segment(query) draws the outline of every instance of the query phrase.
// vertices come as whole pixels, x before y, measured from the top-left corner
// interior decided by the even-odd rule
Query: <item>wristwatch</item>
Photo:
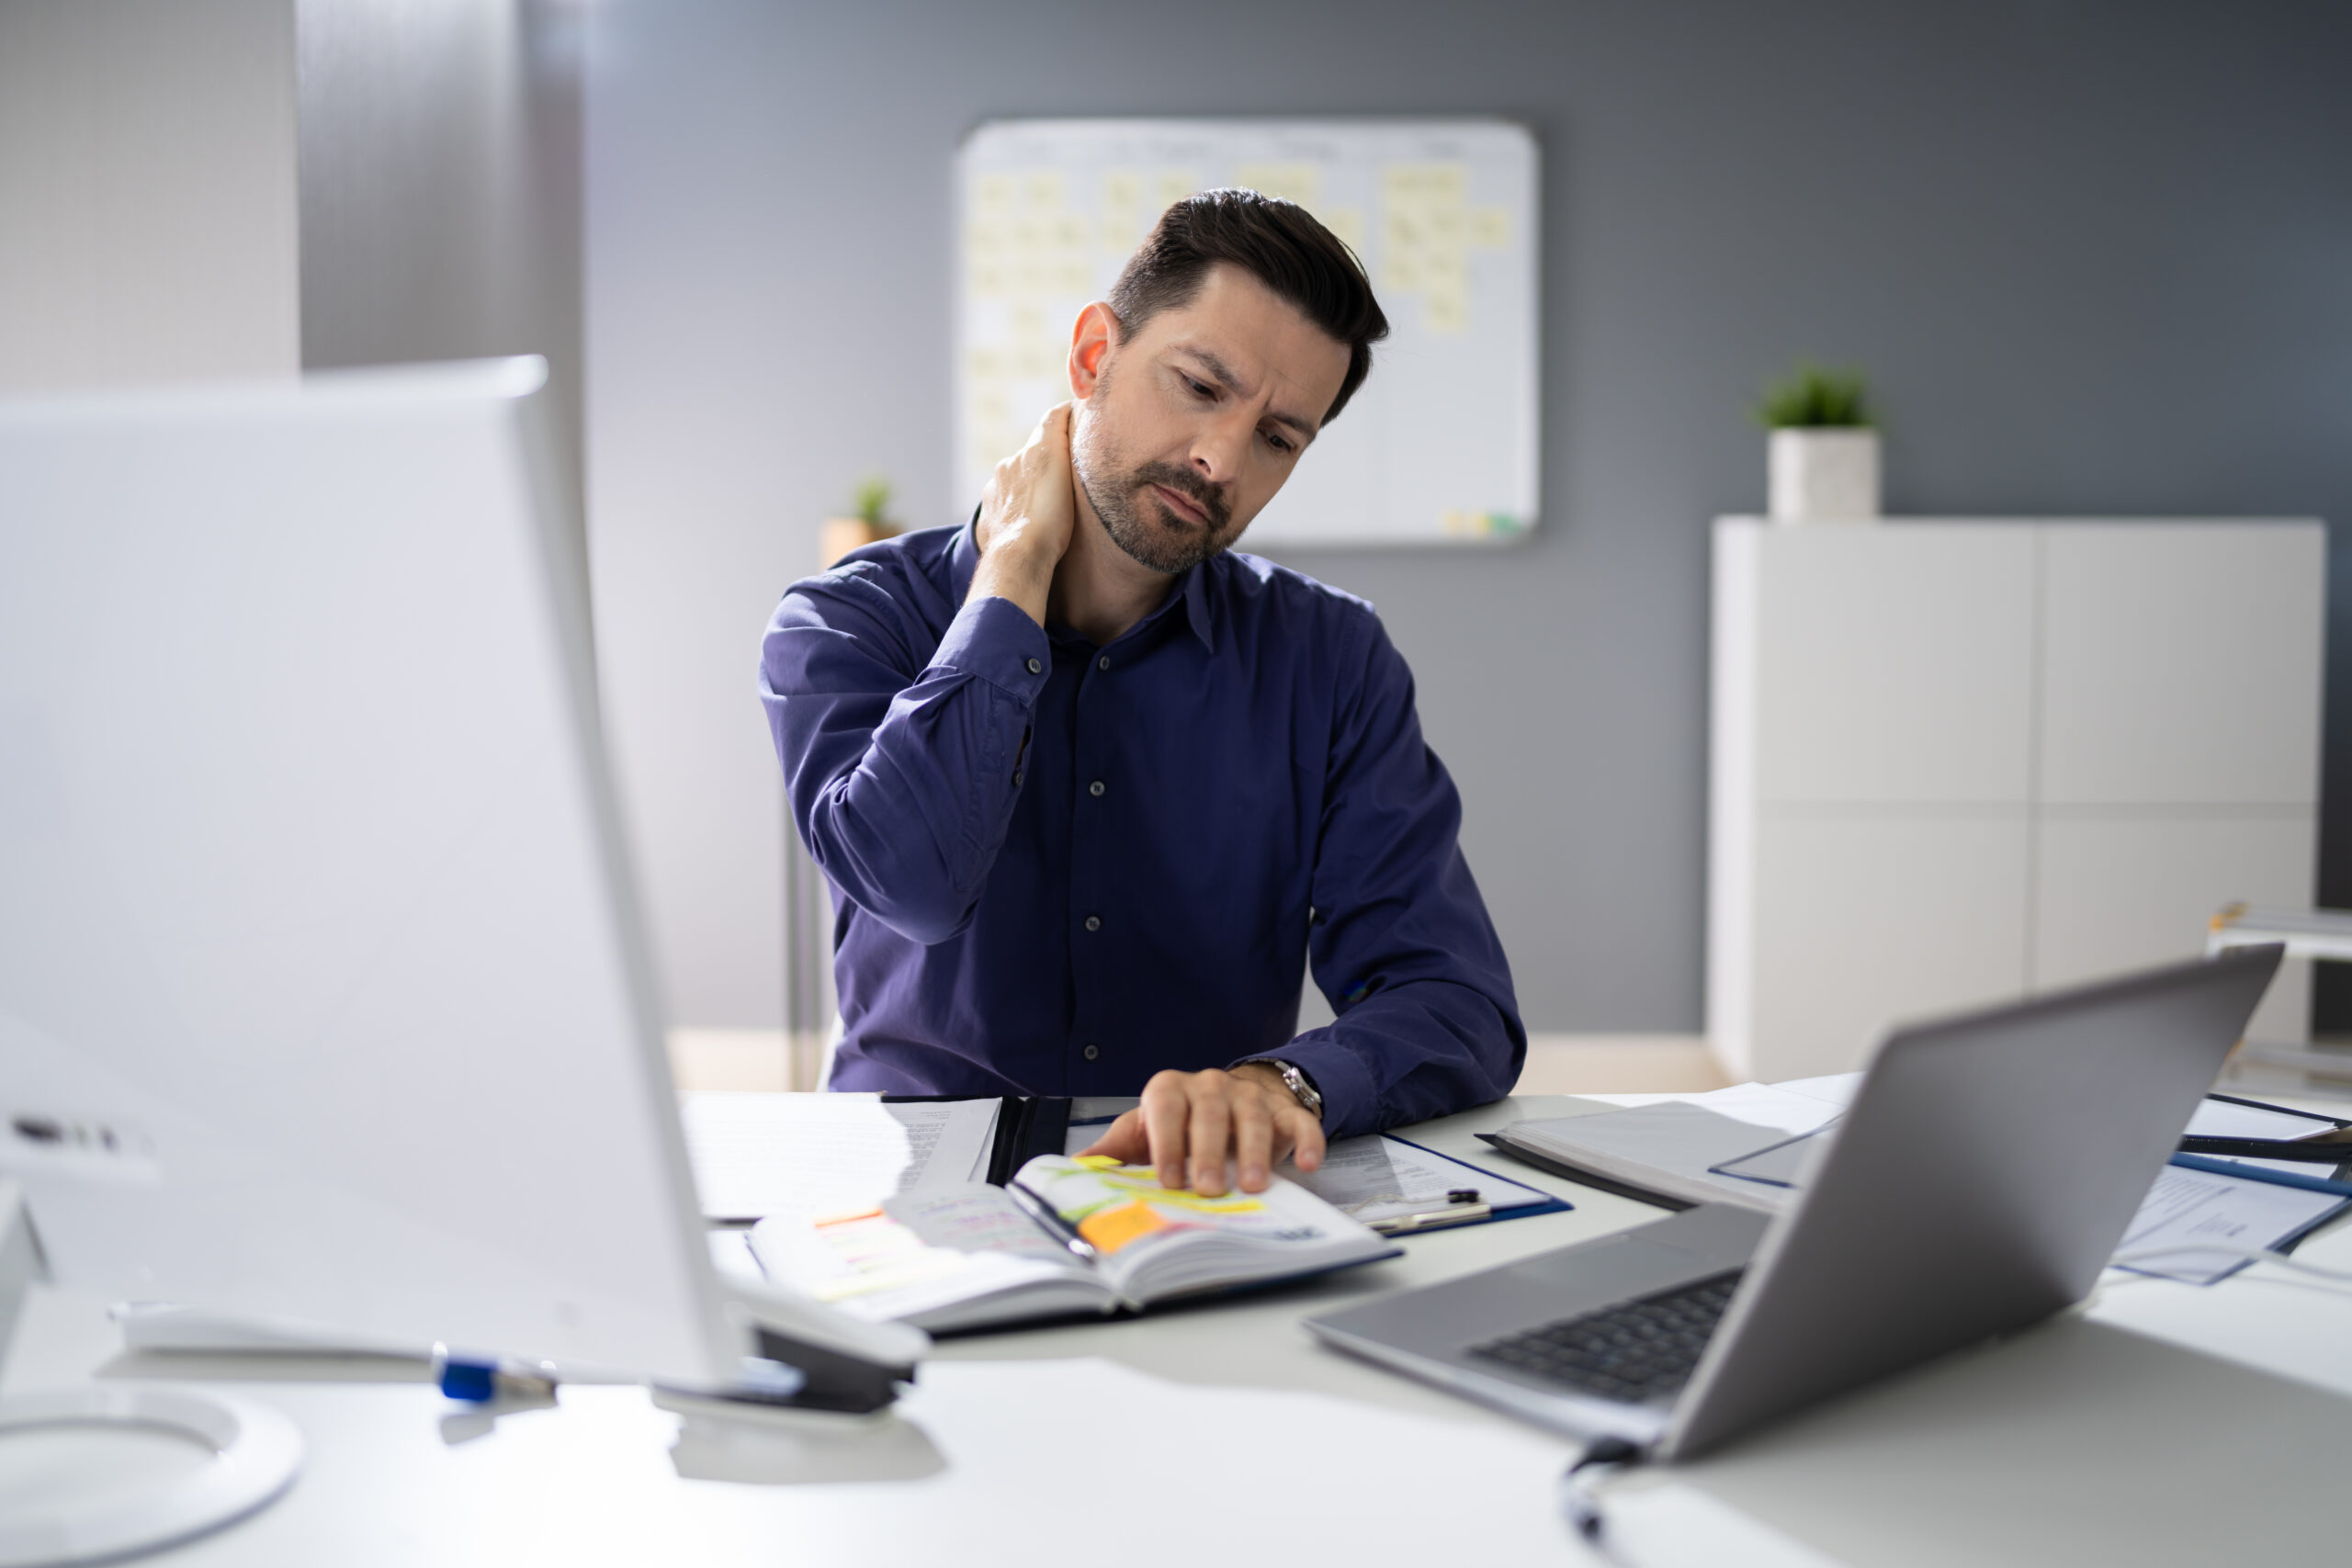
[[[1323,1100],[1319,1091],[1303,1069],[1289,1061],[1271,1057],[1250,1058],[1240,1065],[1261,1064],[1276,1069],[1285,1085],[1306,1110],[1320,1122],[1323,1116]]]

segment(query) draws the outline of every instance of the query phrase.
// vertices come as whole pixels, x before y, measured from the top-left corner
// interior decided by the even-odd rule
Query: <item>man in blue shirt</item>
[[[1244,1190],[1260,1190],[1284,1155],[1313,1169],[1326,1140],[1447,1113],[1507,1094],[1525,1050],[1507,963],[1458,844],[1459,796],[1419,732],[1409,672],[1367,604],[1230,547],[1363,380],[1386,325],[1355,256],[1301,208],[1246,191],[1218,190],[1179,201],[1074,330],[1068,367],[1074,400],[1048,412],[1023,450],[1000,464],[974,521],[870,546],[786,593],[763,641],[763,691],[797,829],[836,892],[836,972],[843,1026],[831,1088],[961,1095],[1142,1095],[1095,1150],[1156,1165],[1163,1184],[1222,1193],[1231,1160]],[[1302,969],[1309,960],[1337,1021],[1295,1033]]]

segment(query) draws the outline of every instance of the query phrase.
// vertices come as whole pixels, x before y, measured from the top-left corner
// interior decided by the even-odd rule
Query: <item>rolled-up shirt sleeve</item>
[[[967,928],[1006,833],[1018,791],[1022,753],[1052,656],[1045,633],[1019,606],[1003,598],[981,598],[960,607],[934,645],[881,563],[857,560],[793,586],[772,618],[762,646],[762,693],[795,824],[817,864],[841,892],[889,928],[926,946],[947,940]]]
[[[1294,1061],[1313,1078],[1325,1101],[1325,1132],[1339,1138],[1446,1114],[1508,1095],[1523,1064],[1525,1042],[1507,960],[1458,842],[1462,804],[1450,776],[1422,739],[1409,671],[1378,623],[1366,614],[1359,680],[1335,714],[1330,773],[1312,880],[1315,917],[1307,938],[1311,972],[1336,1011],[1335,1023],[1301,1033],[1273,1055]]]

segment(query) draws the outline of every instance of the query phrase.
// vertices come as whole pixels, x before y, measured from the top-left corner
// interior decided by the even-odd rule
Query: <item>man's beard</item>
[[[1073,467],[1080,487],[1114,543],[1137,563],[1155,572],[1179,574],[1222,552],[1231,543],[1231,508],[1222,492],[1187,469],[1163,461],[1148,462],[1104,482],[1087,455],[1073,451]],[[1208,517],[1205,525],[1178,516],[1157,496],[1146,501],[1146,486],[1159,484],[1194,502]]]

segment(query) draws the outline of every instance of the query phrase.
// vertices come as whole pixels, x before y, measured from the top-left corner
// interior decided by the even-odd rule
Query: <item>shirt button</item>
[[[1098,931],[1102,924],[1099,916],[1091,915],[1086,918],[1084,924],[1085,928],[1089,932]]]
[[[1022,786],[1024,774],[1017,770],[1012,776],[1012,784],[1016,789]]]
[[[1033,657],[1026,660],[1026,667],[1029,671],[1034,674],[1042,672],[1042,662],[1037,659]]]
[[[1083,1048],[1082,1055],[1085,1060],[1091,1062],[1097,1059],[1100,1054],[1098,1046],[1090,1043]]]
[[[1110,668],[1110,660],[1107,655],[1103,655],[1098,658],[1098,670],[1106,671]]]
[[[1102,781],[1097,780],[1091,783],[1089,786],[1089,792],[1091,795],[1098,797],[1103,795],[1105,786]]]

